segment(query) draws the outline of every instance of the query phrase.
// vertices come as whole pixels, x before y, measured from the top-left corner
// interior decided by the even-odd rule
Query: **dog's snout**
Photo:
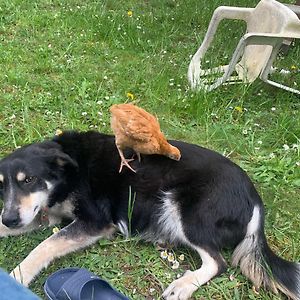
[[[19,212],[14,211],[13,212],[5,213],[2,216],[2,222],[6,227],[13,228],[18,227],[18,226],[20,223],[20,217],[18,213]]]

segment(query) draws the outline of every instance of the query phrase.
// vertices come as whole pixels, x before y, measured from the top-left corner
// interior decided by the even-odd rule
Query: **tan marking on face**
[[[25,180],[26,176],[23,172],[19,172],[16,177],[19,182],[20,180],[20,182]]]
[[[31,208],[33,204],[33,200],[34,200],[32,196],[33,195],[28,195],[30,196],[24,197],[20,200],[21,206],[20,204],[21,209],[25,209],[23,210],[29,209]]]
[[[32,222],[32,221],[37,214],[41,209],[41,208],[46,207],[48,198],[48,192],[46,191],[37,191],[39,192],[34,192],[25,197],[20,198],[20,204],[19,211],[22,225],[27,225]]]
[[[4,177],[1,173],[0,175],[0,182],[3,182],[4,181]]]

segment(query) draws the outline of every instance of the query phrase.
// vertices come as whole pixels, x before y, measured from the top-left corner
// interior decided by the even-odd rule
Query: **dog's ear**
[[[55,159],[57,164],[61,167],[70,166],[76,169],[78,168],[78,163],[67,154],[61,152],[57,154]]]
[[[46,158],[48,162],[48,163],[57,165],[62,168],[65,168],[70,167],[73,169],[78,169],[78,163],[67,154],[57,149],[48,149],[46,153]]]

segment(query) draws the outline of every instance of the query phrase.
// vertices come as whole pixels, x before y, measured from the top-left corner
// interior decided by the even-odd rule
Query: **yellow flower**
[[[126,94],[128,98],[130,98],[132,101],[134,98],[134,94],[130,92],[126,92],[128,93]]]
[[[128,16],[131,17],[132,17],[133,13],[130,9],[127,13]]]
[[[53,234],[60,232],[59,231],[61,230],[59,228],[55,226],[55,228],[54,226],[52,230]]]
[[[57,129],[55,133],[56,136],[58,136],[62,134],[64,132],[62,130],[58,129]]]
[[[182,254],[178,257],[179,259],[179,260],[183,261],[185,257],[184,258],[184,254]]]
[[[292,70],[296,70],[298,68],[294,65],[292,65],[291,68]]]
[[[239,106],[236,106],[234,109],[240,113],[243,111],[243,108]]]

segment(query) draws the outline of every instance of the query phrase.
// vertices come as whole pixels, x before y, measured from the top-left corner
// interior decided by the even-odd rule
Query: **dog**
[[[56,258],[91,245],[100,239],[110,237],[119,229],[125,236],[138,234],[147,241],[169,243],[190,247],[200,255],[202,262],[201,267],[194,271],[188,271],[181,277],[172,282],[163,293],[163,298],[169,300],[188,299],[199,287],[227,270],[227,264],[221,254],[223,248],[233,248],[232,265],[240,267],[243,274],[251,280],[256,288],[262,287],[270,289],[275,292],[279,290],[293,299],[300,299],[300,264],[289,262],[275,255],[267,244],[264,232],[264,209],[262,201],[253,184],[245,172],[230,160],[215,152],[198,146],[179,141],[169,141],[183,154],[179,162],[157,155],[143,155],[140,163],[137,159],[131,163],[137,173],[125,169],[119,174],[120,160],[113,136],[91,131],[87,132],[70,131],[45,141],[31,144],[18,149],[0,161],[0,191],[3,204],[1,218],[0,236],[16,235],[39,228],[46,217],[48,225],[58,224],[64,219],[69,220],[69,224],[39,244],[12,272],[13,276],[27,287],[38,273]],[[135,199],[129,225],[128,209],[131,194],[135,194]],[[128,148],[125,153],[128,158],[134,153]]]

